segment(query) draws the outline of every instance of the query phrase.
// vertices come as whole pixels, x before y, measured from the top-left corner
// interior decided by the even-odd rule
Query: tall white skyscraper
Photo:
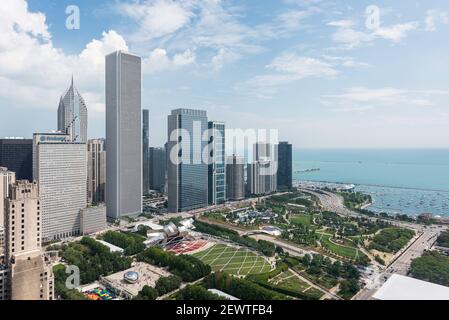
[[[41,200],[42,222],[42,237],[44,241],[66,238],[72,236],[80,235],[80,210],[86,208],[87,204],[87,148],[85,143],[72,142],[70,135],[56,132],[57,133],[35,133],[33,139],[33,177],[38,182],[39,192]]]
[[[141,98],[141,57],[119,51],[106,56],[106,134],[107,168],[106,197],[108,218],[117,219],[123,216],[129,216],[136,215],[142,212],[142,121]]]
[[[74,85],[73,78],[72,78],[71,85],[64,95],[61,97],[58,110],[58,131],[69,134],[71,141],[87,143],[88,111],[84,100]]]

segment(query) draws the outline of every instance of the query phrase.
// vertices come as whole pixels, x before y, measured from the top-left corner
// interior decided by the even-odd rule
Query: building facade
[[[110,219],[118,219],[124,216],[139,215],[142,211],[142,145],[141,76],[141,58],[137,56],[118,51],[106,56],[106,136],[107,164],[106,169],[107,173],[106,192],[107,214]]]
[[[8,279],[8,285],[9,289],[8,296],[11,300],[52,300],[54,297],[54,281],[51,265],[45,257],[42,250],[42,219],[41,206],[37,184],[29,182],[26,180],[21,180],[12,185],[10,195],[6,202],[5,208],[6,212],[5,216],[6,234],[6,254],[5,256],[6,264],[9,270]]]
[[[223,122],[211,121],[208,123],[209,135],[209,154],[210,158],[208,168],[208,190],[209,204],[217,205],[222,204],[226,201],[226,180],[225,147],[225,125]]]
[[[15,172],[13,172],[4,167],[0,167],[0,255],[4,247],[3,246],[2,239],[1,235],[4,227],[4,215],[5,201],[9,194],[10,186],[11,184],[15,183],[16,179],[16,175]]]
[[[178,109],[172,111],[168,118],[168,141],[167,145],[168,187],[168,208],[169,212],[181,212],[200,208],[207,207],[208,203],[208,168],[207,161],[203,161],[203,151],[207,151],[207,139],[203,139],[203,135],[208,128],[207,111],[191,109]]]
[[[93,139],[88,141],[87,147],[88,157],[88,181],[87,185],[88,199],[88,203],[92,204],[103,203],[105,202],[106,176],[106,162],[105,139]]]
[[[5,139],[0,139],[0,167],[5,167],[12,171],[16,173],[16,178],[20,180],[25,179],[31,181],[32,179],[32,157],[33,141],[32,139],[14,138],[7,138]]]
[[[249,194],[258,196],[265,195],[276,192],[277,188],[277,175],[273,168],[273,162],[270,160],[259,160],[247,165],[247,185]]]
[[[248,165],[247,170],[247,185],[248,193],[254,195],[263,195],[272,193],[277,191],[277,178],[278,164],[277,159],[278,155],[278,151],[277,145],[263,142],[259,142],[254,145],[253,150],[253,162]]]
[[[61,133],[35,133],[34,137],[33,160],[33,172],[34,180],[38,182],[41,203],[42,219],[42,238],[46,241],[55,240],[80,235],[80,210],[86,208],[87,204],[87,147],[85,143],[72,142],[69,135]]]
[[[100,205],[90,206],[81,210],[80,213],[81,235],[88,235],[96,233],[105,229],[107,225],[106,218],[106,206],[102,204],[98,204]]]
[[[292,145],[287,142],[280,142],[278,146],[278,163],[277,180],[278,190],[291,190],[293,186],[292,171]]]
[[[88,111],[84,100],[74,85],[73,76],[70,87],[60,99],[58,110],[58,119],[57,123],[58,127],[58,131],[63,132],[69,135],[71,141],[78,142],[87,143]]]
[[[149,174],[149,179],[150,189],[162,192],[166,191],[165,190],[166,177],[167,165],[166,152],[165,148],[157,148],[151,147],[149,150],[149,165],[150,169]]]
[[[142,152],[143,160],[142,158],[143,168],[142,172],[143,174],[142,180],[143,182],[143,194],[148,195],[150,188],[150,167],[149,160],[150,162],[149,149],[149,110],[145,109],[142,112],[142,118],[143,116],[142,122],[143,126],[142,127]]]
[[[227,199],[234,201],[241,200],[245,198],[245,163],[244,158],[234,155],[227,158],[226,167],[226,175],[227,195]]]

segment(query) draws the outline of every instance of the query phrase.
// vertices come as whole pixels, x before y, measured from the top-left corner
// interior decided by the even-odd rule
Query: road
[[[373,221],[377,220],[381,220],[389,222],[393,225],[401,227],[414,229],[416,231],[422,231],[424,227],[421,225],[409,222],[393,220],[391,219],[385,219],[378,217],[370,217],[349,209],[344,205],[344,200],[342,196],[335,194],[331,192],[320,190],[320,193],[315,190],[301,188],[300,191],[314,195],[318,198],[324,210],[334,212],[346,216],[355,218],[362,217]]]
[[[300,248],[296,246],[277,239],[273,237],[267,235],[259,234],[255,234],[257,235],[252,235],[251,237],[257,240],[264,240],[273,243],[278,246],[282,248],[285,252],[287,252],[292,256],[297,256],[301,257],[307,254],[317,254],[319,253],[312,250]]]

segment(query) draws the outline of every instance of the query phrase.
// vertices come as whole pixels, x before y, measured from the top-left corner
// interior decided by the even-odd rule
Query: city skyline
[[[46,130],[53,127],[54,112],[61,92],[72,72],[89,109],[89,138],[104,138],[104,89],[101,80],[104,70],[103,56],[118,49],[127,50],[143,56],[143,105],[151,105],[152,146],[163,146],[166,128],[165,117],[173,108],[194,106],[206,110],[212,119],[218,118],[235,128],[280,128],[280,140],[288,140],[298,148],[448,148],[447,109],[447,74],[449,67],[443,56],[448,44],[443,39],[448,26],[448,5],[442,1],[411,5],[406,1],[399,1],[392,5],[380,0],[377,4],[380,10],[380,29],[373,31],[366,27],[368,2],[354,2],[349,6],[341,6],[334,2],[312,1],[268,1],[259,7],[250,2],[168,1],[121,1],[116,3],[77,1],[81,14],[81,29],[68,31],[64,26],[66,17],[64,4],[55,2],[49,7],[45,1],[8,0],[11,4],[7,11],[2,11],[2,29],[10,41],[1,56],[0,70],[3,75],[0,96],[0,113],[9,115],[0,120],[0,136],[31,136],[33,132]],[[170,23],[162,24],[140,19],[139,10],[154,16],[163,14]],[[22,50],[27,47],[34,56],[29,58]],[[400,57],[400,62],[392,63],[391,57]],[[205,33],[201,27],[210,26],[210,33]],[[21,117],[24,110],[31,116]],[[19,67],[17,61],[27,62]],[[33,21],[28,26],[22,21]],[[24,125],[14,126],[20,120]],[[21,47],[15,45],[20,39]],[[22,90],[32,94],[21,94]],[[311,134],[316,130],[320,135]]]

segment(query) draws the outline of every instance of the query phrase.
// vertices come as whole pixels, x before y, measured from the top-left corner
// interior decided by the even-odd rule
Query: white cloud
[[[426,12],[425,25],[425,30],[431,32],[433,32],[437,30],[437,25],[438,23],[445,24],[445,25],[449,24],[449,17],[448,13],[444,11],[433,10],[429,10]]]
[[[183,1],[177,2],[170,0],[150,0],[146,1],[131,3],[119,3],[117,9],[124,14],[128,16],[138,23],[138,29],[133,36],[134,40],[139,41],[143,41],[168,35],[173,33],[186,25],[195,15],[189,1]]]
[[[409,22],[411,23],[397,24],[392,26],[386,27],[380,27],[379,29],[375,30],[373,34],[378,37],[380,37],[397,43],[398,42],[402,41],[407,35],[409,31],[417,29],[417,28],[419,24],[416,22]]]
[[[275,58],[266,68],[273,71],[272,72],[256,76],[244,82],[237,85],[236,89],[240,91],[249,93],[263,99],[270,98],[277,92],[278,87],[306,78],[333,78],[338,75],[338,72],[331,63],[315,58],[298,56],[297,54],[291,53],[285,53]]]
[[[326,60],[330,61],[336,65],[340,65],[344,67],[351,68],[369,67],[371,66],[369,63],[357,61],[355,58],[351,57],[341,57],[325,55],[320,56]]]
[[[378,106],[408,107],[410,106],[427,107],[435,105],[435,99],[440,96],[444,96],[449,95],[449,91],[443,91],[429,90],[425,91],[421,90],[407,90],[389,87],[380,88],[350,87],[343,94],[327,95],[323,96],[322,103],[326,105],[330,105],[340,107],[357,108],[369,106],[371,107]]]
[[[8,5],[4,5],[0,13],[0,81],[0,98],[5,102],[18,107],[56,109],[59,97],[69,84],[71,75],[74,74],[76,84],[85,98],[91,113],[104,111],[104,82],[98,79],[104,79],[105,55],[117,50],[128,51],[128,46],[124,38],[114,30],[103,32],[101,39],[94,39],[87,44],[80,54],[67,54],[53,44],[46,22],[45,15],[41,13],[30,12],[25,0],[8,0]],[[164,49],[156,49],[143,59],[144,63],[144,72],[152,72],[177,69],[195,62],[195,54],[191,49],[175,54],[170,59]]]
[[[321,9],[314,7],[309,7],[302,10],[289,10],[275,13],[270,21],[252,25],[242,20],[244,9],[229,2],[218,0],[137,0],[130,3],[119,2],[116,8],[118,12],[128,18],[137,25],[137,30],[130,30],[129,42],[135,44],[147,51],[151,51],[162,46],[171,51],[182,51],[187,49],[196,48],[200,54],[203,50],[208,52],[205,56],[210,61],[198,65],[205,66],[212,66],[215,71],[221,70],[225,64],[232,63],[247,55],[258,54],[267,50],[260,44],[265,41],[295,35],[296,31],[303,27],[304,20]],[[211,59],[210,50],[214,53]]]
[[[335,77],[338,73],[331,64],[314,58],[306,57],[301,57],[295,54],[291,53],[287,53],[275,58],[268,68],[279,72],[293,75],[296,79],[300,79],[308,77]]]
[[[211,63],[212,68],[216,71],[218,71],[222,69],[225,64],[231,63],[240,59],[241,57],[242,56],[228,49],[222,48],[220,48],[215,56],[212,58]]]
[[[175,54],[171,59],[168,55],[166,50],[159,48],[157,48],[151,52],[148,57],[143,59],[143,71],[148,74],[162,71],[167,70],[175,70],[181,67],[186,66],[195,62],[195,53],[188,49],[181,53]]]
[[[379,38],[389,40],[397,44],[407,37],[408,32],[417,29],[420,23],[416,22],[411,22],[398,24],[387,26],[381,26],[373,30],[359,31],[355,29],[356,23],[351,20],[338,20],[329,22],[327,25],[338,29],[332,35],[333,41],[344,46],[343,47],[349,49],[361,46],[364,44],[368,44]]]

